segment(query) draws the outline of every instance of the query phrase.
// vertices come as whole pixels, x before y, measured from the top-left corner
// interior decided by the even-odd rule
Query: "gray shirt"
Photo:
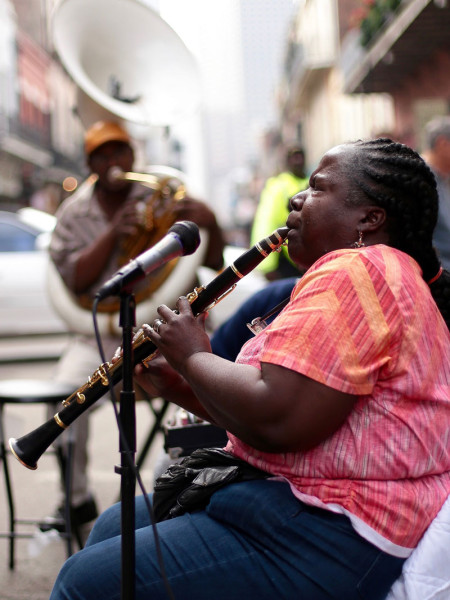
[[[450,176],[445,177],[433,171],[437,182],[437,187],[439,198],[439,210],[437,223],[433,237],[434,244],[440,258],[442,265],[445,269],[450,270]]]

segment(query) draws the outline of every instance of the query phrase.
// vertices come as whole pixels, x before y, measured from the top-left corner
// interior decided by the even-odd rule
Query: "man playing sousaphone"
[[[51,258],[66,286],[83,306],[87,306],[101,286],[124,264],[164,236],[174,221],[190,220],[208,232],[208,241],[203,264],[215,270],[223,266],[223,236],[214,214],[206,204],[185,196],[170,203],[169,216],[161,208],[161,199],[155,204],[157,192],[138,182],[134,182],[111,176],[114,169],[124,173],[132,171],[134,159],[132,142],[127,131],[115,121],[100,121],[91,126],[85,134],[85,154],[91,174],[91,185],[84,185],[63,203],[56,214],[57,220],[50,247]],[[75,531],[97,517],[97,506],[87,478],[88,411],[74,425],[75,442],[74,447],[71,511],[71,524]],[[73,383],[75,390],[101,363],[93,330],[91,335],[77,334],[59,361],[54,376],[55,380]],[[40,529],[55,528],[64,531],[64,498],[59,503],[54,516],[46,518]],[[121,342],[120,335],[111,334],[101,336],[106,356],[111,356]],[[152,290],[145,287],[150,284],[145,281],[136,293],[136,302],[147,299]],[[142,225],[142,206],[149,198],[151,209],[145,211],[146,226]],[[156,273],[157,278],[168,277],[167,273]],[[163,228],[156,232],[156,225]]]

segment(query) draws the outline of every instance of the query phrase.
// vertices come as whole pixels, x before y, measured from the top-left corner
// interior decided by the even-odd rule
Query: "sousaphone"
[[[76,111],[85,129],[98,120],[119,120],[122,125],[133,124],[150,128],[164,128],[192,115],[198,109],[200,98],[199,77],[195,60],[178,35],[158,14],[138,0],[61,0],[52,16],[52,32],[54,47],[68,73],[78,86]],[[167,232],[174,220],[171,213],[174,203],[184,196],[187,183],[184,173],[164,166],[146,168],[145,173],[116,173],[117,177],[138,182],[150,188],[148,205],[142,209],[143,221],[139,235],[126,241],[123,254],[123,263],[127,262],[161,239]],[[207,244],[207,232],[201,231],[201,247],[193,254],[171,262],[153,277],[148,277],[148,288],[140,291],[136,312],[136,320],[139,324],[150,320],[161,303],[170,304],[192,287],[197,269],[204,257]],[[50,260],[48,279],[50,297],[57,312],[72,331],[92,335],[93,327],[90,303],[84,298],[75,296],[65,285],[55,267]],[[118,304],[107,307],[105,312],[98,314],[100,333],[119,333]],[[82,184],[80,194],[95,183],[95,178],[91,177]]]
[[[110,113],[132,123],[164,127],[190,115],[198,108],[200,96],[199,76],[195,60],[175,31],[155,12],[138,0],[61,0],[52,16],[52,35],[55,49],[68,72],[83,92],[97,104]]]

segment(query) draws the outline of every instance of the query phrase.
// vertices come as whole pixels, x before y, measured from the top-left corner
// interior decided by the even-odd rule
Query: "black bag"
[[[171,465],[155,482],[153,498],[153,508],[156,522],[172,518],[190,512],[205,508],[214,492],[218,489],[230,483],[248,480],[267,478],[270,474],[256,468],[220,448],[203,448],[195,450],[190,456],[184,458],[180,463]]]

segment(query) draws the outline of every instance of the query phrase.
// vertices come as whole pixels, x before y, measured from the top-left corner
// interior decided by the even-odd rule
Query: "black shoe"
[[[98,517],[98,511],[94,498],[91,498],[78,506],[70,508],[70,522],[72,531],[76,531],[81,526],[92,521]],[[54,529],[60,533],[66,533],[65,506],[63,505],[57,508],[54,515],[46,517],[39,525],[40,531],[45,532]]]

